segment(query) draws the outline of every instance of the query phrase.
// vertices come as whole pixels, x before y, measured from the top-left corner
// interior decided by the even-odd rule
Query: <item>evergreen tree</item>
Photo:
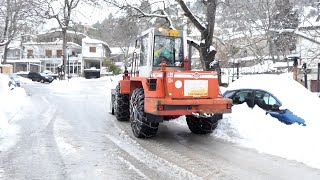
[[[296,49],[296,39],[295,35],[293,31],[298,27],[299,23],[298,11],[295,9],[293,9],[293,4],[288,0],[276,0],[276,8],[277,6],[276,13],[271,17],[272,19],[271,23],[272,21],[271,27],[275,29],[280,31],[280,33],[277,33],[272,37],[275,45],[278,51],[282,52],[283,55],[287,55],[290,51],[292,51]],[[288,31],[288,30],[292,30],[292,31]]]

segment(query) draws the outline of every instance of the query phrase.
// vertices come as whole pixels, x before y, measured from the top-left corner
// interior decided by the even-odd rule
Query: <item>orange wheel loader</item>
[[[224,113],[231,113],[231,109],[232,101],[221,96],[219,88],[217,73],[214,71],[190,71],[191,62],[187,55],[187,44],[185,31],[157,28],[151,28],[140,35],[136,42],[136,49],[132,56],[131,66],[124,71],[123,79],[120,81],[115,90],[112,90],[110,110],[115,115],[117,120],[122,121],[130,121],[133,133],[137,138],[146,138],[154,136],[157,132],[159,123],[180,117],[185,115],[188,126],[191,131],[196,134],[205,134],[212,133]]]

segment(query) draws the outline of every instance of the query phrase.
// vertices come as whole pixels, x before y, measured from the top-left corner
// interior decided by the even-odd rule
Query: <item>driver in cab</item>
[[[163,61],[166,62],[167,65],[174,65],[174,60],[173,55],[174,57],[173,53],[166,48],[163,43],[160,43],[158,48],[159,49],[154,52],[154,65],[160,65]]]

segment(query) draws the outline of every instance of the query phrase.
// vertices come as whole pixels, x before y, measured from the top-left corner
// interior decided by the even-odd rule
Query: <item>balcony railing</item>
[[[7,57],[8,60],[14,60],[19,61],[20,59],[24,61],[28,61],[28,60],[32,61],[33,60],[37,60],[51,62],[62,62],[63,57],[61,55],[60,57],[54,56],[36,55],[25,55],[20,58],[19,56],[15,56]],[[80,62],[82,61],[82,57],[81,54],[78,54],[78,56],[69,56],[69,58],[67,60],[69,59],[70,63],[75,63]]]

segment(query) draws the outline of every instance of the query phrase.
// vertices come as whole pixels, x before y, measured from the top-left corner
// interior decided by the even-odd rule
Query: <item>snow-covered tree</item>
[[[30,10],[31,7],[35,8],[37,7],[33,7],[33,1],[31,0],[2,0],[4,1],[0,1],[0,46],[4,46],[4,49],[3,62],[6,63],[8,44],[21,33],[22,34],[27,28],[32,26],[32,22],[35,18],[34,14]],[[39,21],[38,24],[40,24]]]
[[[296,48],[296,39],[295,35],[293,31],[291,32],[285,31],[281,32],[281,30],[286,30],[290,29],[293,30],[297,28],[299,24],[299,20],[298,11],[295,9],[293,9],[293,4],[288,0],[276,0],[275,5],[276,3],[277,10],[276,8],[276,13],[273,14],[271,23],[271,27],[277,30],[279,30],[279,32],[274,34],[273,39],[275,45],[278,51],[283,52],[281,53],[285,56],[291,51],[295,50]]]

